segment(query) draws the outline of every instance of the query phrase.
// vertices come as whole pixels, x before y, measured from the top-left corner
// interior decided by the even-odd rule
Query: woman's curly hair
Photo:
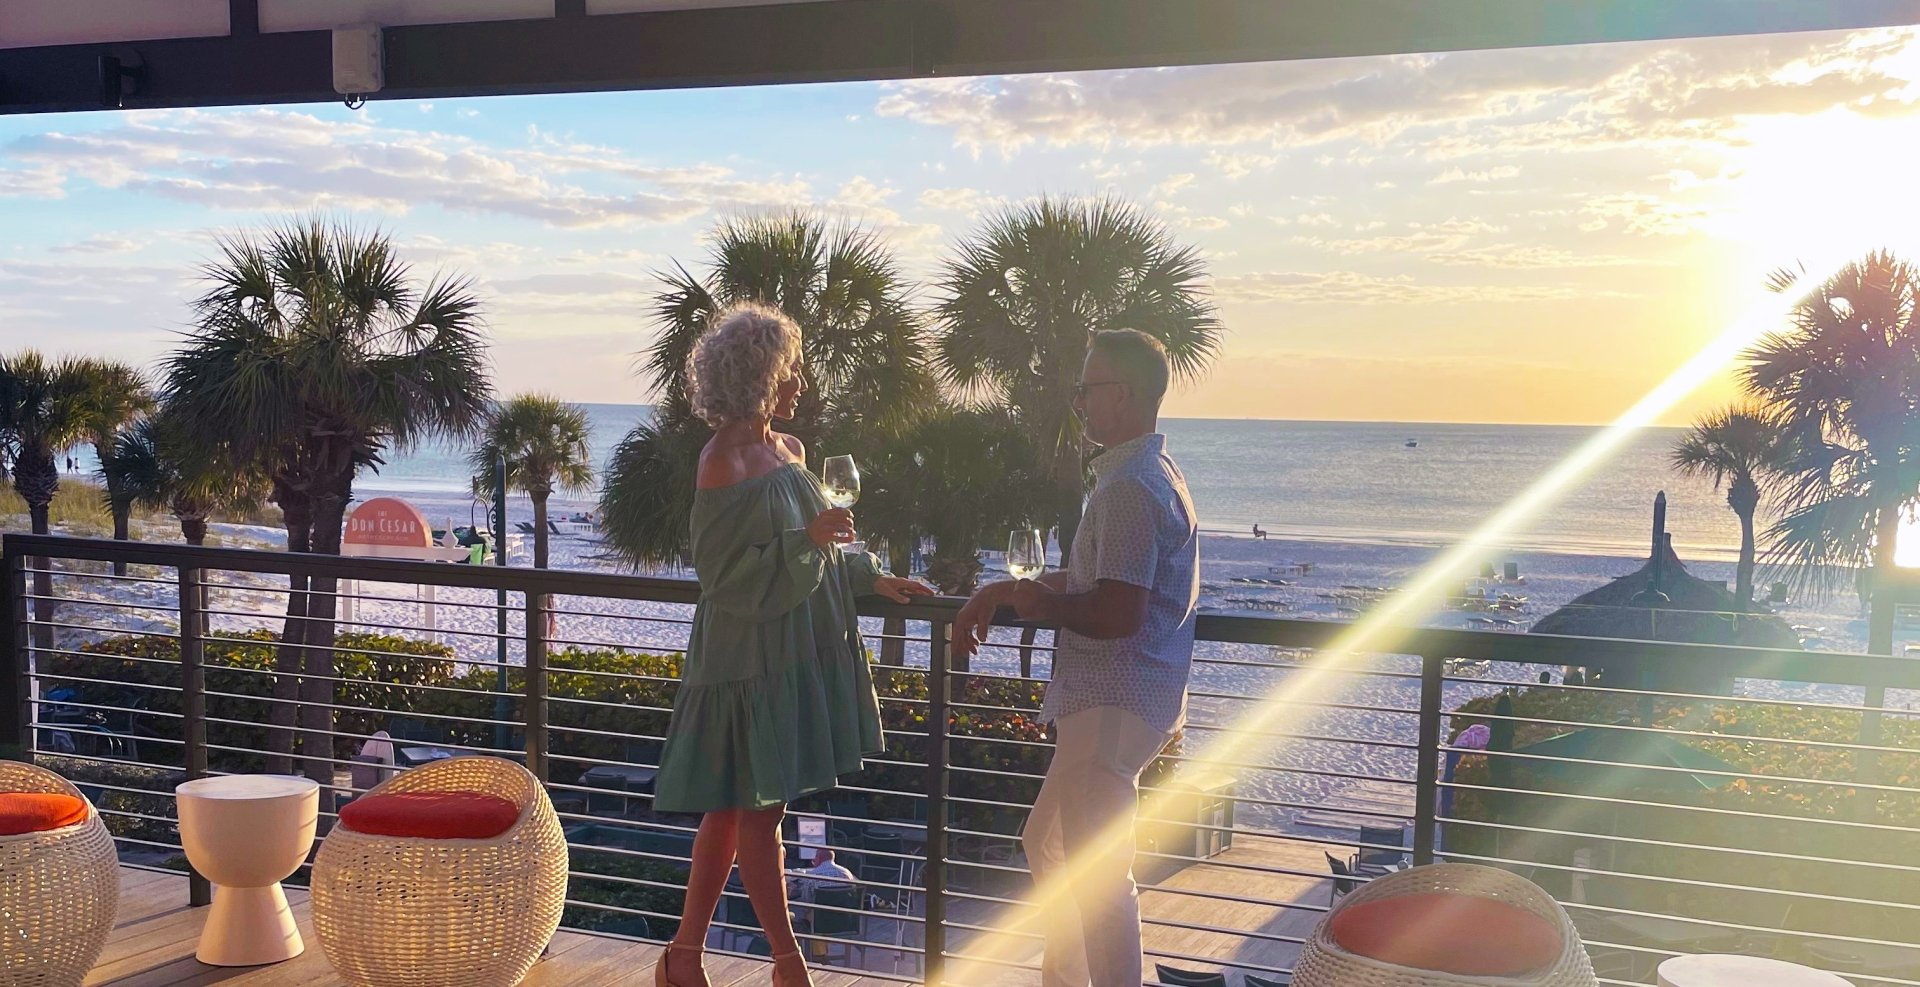
[[[693,413],[711,426],[771,417],[779,385],[798,370],[801,357],[801,330],[794,320],[780,310],[758,303],[739,303],[716,313],[694,348],[689,361],[687,389]]]

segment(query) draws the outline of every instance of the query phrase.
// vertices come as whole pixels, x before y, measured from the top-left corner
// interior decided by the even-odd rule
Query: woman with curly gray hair
[[[701,591],[655,786],[656,811],[704,814],[697,834],[680,928],[656,969],[656,987],[707,987],[699,960],[716,906],[734,862],[773,951],[775,985],[800,987],[811,982],[791,926],[784,879],[781,824],[788,801],[836,786],[838,777],[861,769],[863,755],[884,749],[877,702],[858,625],[855,597],[872,594],[899,602],[932,593],[931,587],[887,574],[873,556],[841,549],[856,537],[851,512],[828,507],[799,440],[774,430],[774,422],[791,420],[804,387],[800,328],[782,312],[762,305],[738,305],[717,314],[691,354],[689,381],[693,410],[715,430],[700,459],[692,521],[692,551]]]

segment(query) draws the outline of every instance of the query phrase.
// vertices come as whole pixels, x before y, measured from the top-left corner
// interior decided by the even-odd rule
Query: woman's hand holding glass
[[[850,543],[857,539],[853,516],[850,510],[843,508],[831,508],[817,515],[807,527],[807,534],[816,545],[823,549]]]

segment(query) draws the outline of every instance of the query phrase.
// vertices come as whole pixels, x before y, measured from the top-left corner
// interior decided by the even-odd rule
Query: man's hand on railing
[[[986,641],[998,610],[1011,605],[1018,581],[1008,580],[988,584],[979,588],[955,616],[950,641],[953,657],[960,660],[971,658]]]

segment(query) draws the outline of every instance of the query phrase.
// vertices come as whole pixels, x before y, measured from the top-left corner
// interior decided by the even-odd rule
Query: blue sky
[[[804,205],[885,232],[915,277],[931,278],[944,251],[1000,204],[1039,194],[1118,194],[1138,203],[1207,254],[1230,340],[1209,380],[1174,396],[1174,414],[1235,417],[1508,421],[1602,421],[1633,400],[1753,300],[1767,271],[1810,254],[1890,246],[1920,257],[1920,199],[1909,192],[1920,84],[1920,45],[1911,31],[1881,31],[906,83],[374,103],[357,113],[336,105],[0,118],[0,346],[117,354],[148,362],[168,347],[217,233],[316,210],[389,230],[421,269],[467,273],[486,295],[501,390],[540,389],[581,401],[644,401],[630,367],[651,337],[645,313],[655,271],[675,260],[699,263],[702,231],[723,215]],[[1720,380],[1678,414],[1728,396]]]

